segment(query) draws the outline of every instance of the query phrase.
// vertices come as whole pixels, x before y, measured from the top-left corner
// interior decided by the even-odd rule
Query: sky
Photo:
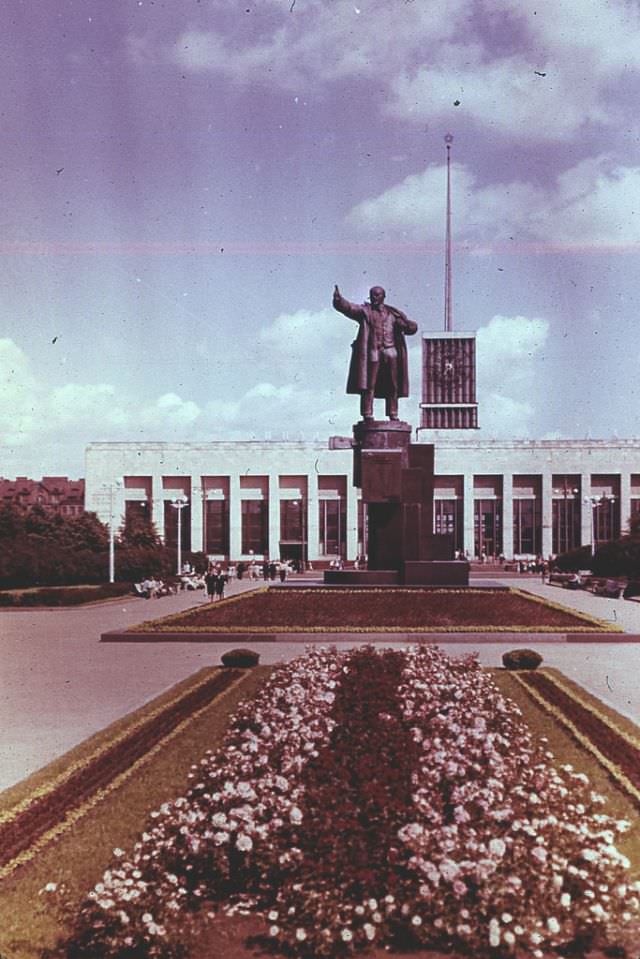
[[[372,285],[384,285],[388,300],[417,322],[420,332],[410,340],[411,396],[401,402],[400,417],[418,425],[421,332],[444,329],[445,135],[452,134],[453,327],[477,333],[480,438],[639,437],[640,367],[638,352],[640,250],[640,0],[179,0],[64,0],[36,5],[30,0],[5,0],[0,48],[0,292],[0,476],[84,475],[84,449],[90,441],[195,441],[229,439],[318,439],[349,434],[358,416],[358,398],[345,395],[349,348],[357,326],[330,306],[334,283],[351,301],[364,302]]]

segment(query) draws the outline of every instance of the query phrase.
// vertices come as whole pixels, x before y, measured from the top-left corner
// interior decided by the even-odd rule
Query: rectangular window
[[[229,555],[229,524],[227,504],[226,500],[205,500],[205,550],[208,554],[221,555]]]
[[[541,513],[539,500],[533,498],[529,499],[513,499],[513,549],[514,555],[529,555],[538,556],[541,552]]]
[[[346,505],[343,499],[319,500],[319,538],[321,555],[336,555],[345,556],[346,542],[345,536],[346,528]]]
[[[241,500],[241,509],[242,526],[241,535],[241,549],[243,554],[248,554],[252,552],[266,555],[268,551],[268,507],[265,500]]]
[[[463,550],[464,546],[463,535],[463,504],[461,499],[434,499],[434,533],[452,535],[455,550]]]
[[[300,500],[285,500],[280,501],[280,539],[282,543],[294,543],[299,544],[303,542],[305,538],[304,531],[304,519],[305,503]]]
[[[552,552],[557,555],[570,551],[579,547],[581,538],[580,523],[580,501],[576,498],[566,498],[555,498],[552,503]]]
[[[502,523],[501,500],[495,499],[475,499],[474,504],[474,533],[475,555],[480,558],[498,556],[502,553]]]

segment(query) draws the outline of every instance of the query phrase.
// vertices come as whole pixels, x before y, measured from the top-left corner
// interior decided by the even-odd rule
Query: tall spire
[[[452,275],[451,206],[450,160],[451,146],[454,137],[448,133],[444,138],[447,153],[446,166],[447,171],[446,190],[446,228],[445,251],[445,291],[444,314],[444,330],[449,333],[453,328],[452,295]]]

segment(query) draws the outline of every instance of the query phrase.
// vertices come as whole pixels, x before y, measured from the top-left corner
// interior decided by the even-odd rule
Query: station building
[[[182,549],[206,552],[211,558],[233,562],[267,558],[297,559],[320,567],[339,557],[349,562],[367,553],[366,515],[357,489],[352,486],[352,452],[350,438],[335,437],[324,442],[274,441],[148,442],[94,442],[87,447],[85,508],[117,530],[128,512],[141,511],[150,517],[167,545],[177,544],[179,522]],[[585,544],[595,546],[621,535],[633,514],[640,511],[640,440],[496,440],[480,438],[475,391],[475,334],[448,333],[424,334],[421,421],[413,441],[435,443],[434,532],[451,534],[455,547],[471,557],[500,556],[511,558],[554,555]]]

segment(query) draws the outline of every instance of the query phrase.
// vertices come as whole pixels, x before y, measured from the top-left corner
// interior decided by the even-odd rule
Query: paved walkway
[[[203,666],[218,664],[226,646],[184,643],[162,644],[100,644],[100,634],[203,603],[203,594],[190,592],[156,600],[126,599],[120,602],[76,610],[0,611],[0,789],[8,787],[123,715],[140,706]],[[540,649],[546,665],[555,666],[622,713],[640,723],[640,643],[614,644],[547,644]],[[627,632],[640,633],[640,603],[609,599],[547,586],[525,577],[509,582],[568,606],[620,623]],[[301,644],[256,644],[263,663],[275,663],[301,654]],[[506,645],[489,643],[478,647],[481,663],[499,666]],[[471,647],[445,643],[441,647],[454,656],[465,655]],[[231,594],[261,584],[244,581],[231,583]],[[316,641],[334,642],[334,637],[314,637]]]

